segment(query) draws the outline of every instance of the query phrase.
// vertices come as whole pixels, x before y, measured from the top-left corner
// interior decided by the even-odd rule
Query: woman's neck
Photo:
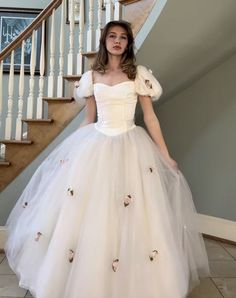
[[[120,69],[121,67],[120,68],[121,57],[119,56],[108,55],[108,60],[107,69],[110,71],[116,71]]]

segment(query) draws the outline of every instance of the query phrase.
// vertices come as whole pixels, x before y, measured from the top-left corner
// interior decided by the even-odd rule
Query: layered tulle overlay
[[[71,135],[49,155],[37,170],[12,211],[7,221],[8,237],[6,252],[9,263],[20,279],[20,286],[27,288],[38,298],[184,298],[190,289],[199,282],[199,278],[209,275],[208,261],[203,240],[198,228],[196,212],[188,185],[181,172],[173,170],[165,161],[157,147],[143,128],[133,125],[124,132],[112,135],[106,134],[99,129],[99,125],[93,123],[77,130]],[[95,92],[103,91],[109,87],[97,85]],[[122,90],[131,88],[128,83]],[[121,85],[114,88],[121,90]]]

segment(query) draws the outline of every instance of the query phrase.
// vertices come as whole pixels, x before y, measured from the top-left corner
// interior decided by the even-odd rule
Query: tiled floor
[[[208,239],[205,239],[205,242],[209,259],[212,277],[206,279],[190,294],[188,298],[236,298],[236,246]]]
[[[205,239],[205,241],[209,258],[212,277],[210,278],[204,279],[200,285],[194,289],[192,293],[187,298],[236,298],[236,246],[219,242],[213,241],[215,240]],[[0,253],[0,298],[14,297],[15,298],[28,297],[32,297],[29,292],[25,290],[18,287],[18,282],[16,277],[9,267],[6,259],[4,255]]]

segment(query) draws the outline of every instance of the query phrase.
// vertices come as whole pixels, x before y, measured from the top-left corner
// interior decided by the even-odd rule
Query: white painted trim
[[[136,51],[138,51],[142,45],[146,38],[156,22],[163,9],[167,2],[167,0],[157,0],[148,17],[142,27],[139,31],[135,38],[135,43]]]
[[[200,229],[202,233],[206,234],[220,238],[233,241],[236,242],[236,222],[221,218],[211,216],[202,214],[198,214],[199,218]]]
[[[0,226],[0,249],[3,249],[5,245],[6,237],[6,228],[4,226]]]
[[[206,234],[220,238],[233,241],[236,242],[236,222],[234,221],[227,220],[222,218],[215,217],[202,214],[198,214],[199,223],[200,227],[200,232]],[[3,249],[6,239],[6,229],[4,226],[0,226],[0,249]]]

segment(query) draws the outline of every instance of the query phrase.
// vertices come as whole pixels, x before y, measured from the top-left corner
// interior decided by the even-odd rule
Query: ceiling
[[[236,0],[168,0],[167,3],[157,21],[137,54],[137,62],[151,68],[153,72],[160,82],[164,90],[162,100],[166,100],[186,88],[203,75],[236,53]]]

